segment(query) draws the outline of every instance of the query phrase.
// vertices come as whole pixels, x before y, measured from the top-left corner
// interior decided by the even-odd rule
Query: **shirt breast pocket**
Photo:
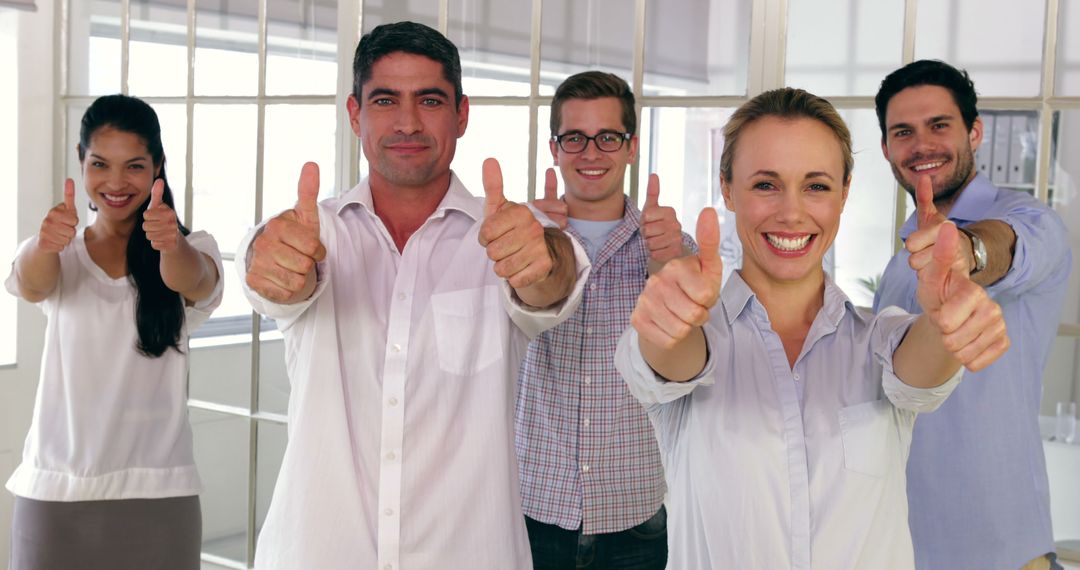
[[[468,375],[475,373],[499,361],[503,356],[508,317],[501,304],[499,287],[492,285],[477,288],[434,294],[431,298],[431,303],[440,369],[451,374]]]
[[[846,407],[839,410],[839,423],[842,440],[845,467],[849,470],[876,477],[881,477],[887,474],[898,443],[893,417],[893,409],[890,401],[882,399]]]

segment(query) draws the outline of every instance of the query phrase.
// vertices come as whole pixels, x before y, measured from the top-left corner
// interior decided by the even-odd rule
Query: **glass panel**
[[[1069,280],[1069,286],[1061,316],[1062,323],[1080,324],[1080,110],[1059,111],[1056,131],[1057,135],[1056,148],[1053,152],[1052,178],[1053,184],[1050,189],[1050,205],[1063,219],[1069,231],[1069,245],[1071,249],[1073,265]]]
[[[337,2],[333,0],[288,0],[267,3],[268,24],[266,93],[272,95],[315,94],[334,94],[336,90],[337,70]]]
[[[69,14],[68,23],[68,90],[71,95],[96,95],[120,92],[121,59],[120,34],[120,0],[89,0],[68,3]]]
[[[257,2],[231,2],[227,0],[197,0],[195,42],[195,76],[194,89],[196,95],[256,95],[258,88],[258,37]]]
[[[785,72],[786,85],[802,88],[819,95],[871,96],[876,94],[883,77],[901,65],[903,40],[904,2],[900,0],[881,1],[870,4],[856,0],[794,0],[789,4],[787,50]]]
[[[0,89],[0,123],[7,126],[0,135],[0,186],[3,190],[4,201],[9,204],[18,204],[19,131],[18,108],[18,85],[17,14],[10,10],[0,11],[0,77],[8,78]],[[0,364],[12,364],[16,359],[17,325],[16,321],[17,305],[15,296],[6,294],[0,302],[0,331]],[[18,207],[9,207],[0,212],[0,254],[6,259],[13,259],[15,249],[18,243],[17,225]]]
[[[1056,63],[1056,74],[1055,94],[1061,96],[1080,96],[1080,36],[1074,32],[1080,29],[1080,6],[1075,2],[1059,2],[1058,7],[1058,33],[1057,37],[1058,47]]]
[[[489,157],[496,157],[500,164],[504,181],[504,194],[507,200],[522,202],[527,199],[528,183],[528,108],[523,106],[487,106],[473,105],[470,110],[469,123],[465,135],[459,140],[452,166],[453,170],[465,186],[474,196],[483,196],[484,190],[482,183],[482,162]]]
[[[256,532],[260,532],[266,516],[280,469],[287,442],[287,426],[273,422],[261,421],[257,425],[257,437],[258,445],[256,477]]]
[[[883,156],[880,145],[881,135],[875,112],[871,109],[849,109],[840,111],[852,134],[855,162],[849,194],[841,220],[841,225],[832,249],[832,277],[857,306],[871,307],[876,283],[893,253],[896,185],[889,163]]]
[[[749,64],[752,0],[669,0],[664,2],[648,2],[646,18],[645,63],[643,92],[647,95],[742,95],[746,93],[747,71]],[[618,37],[632,38],[633,24],[620,20],[607,28]],[[631,3],[617,2],[618,9],[629,22],[632,15]],[[610,18],[613,14],[604,14],[603,18]]]
[[[639,125],[639,156],[638,207],[643,206],[649,174],[655,172],[660,178],[659,204],[674,207],[685,232],[694,235],[697,217],[703,207],[716,206],[720,215],[724,216],[719,179],[719,165],[723,144],[721,131],[734,109],[725,108],[643,108]],[[723,224],[722,239],[726,244],[731,238],[737,243],[733,223]]]
[[[246,232],[253,226],[255,177],[257,111],[255,105],[196,105],[194,109],[193,162],[193,229],[206,230],[215,237],[223,253],[232,253]]]
[[[157,103],[151,105],[157,114],[160,122],[162,140],[166,163],[166,172],[169,185],[173,193],[178,218],[182,221],[187,208],[185,198],[187,147],[186,143],[187,135],[187,121],[186,106],[182,104],[165,104]]]
[[[134,96],[182,96],[187,94],[187,12],[185,3],[170,4],[157,0],[130,0],[129,92]]]
[[[934,2],[920,2],[918,6],[915,49],[916,59],[940,59],[968,71],[980,96],[1035,96],[1040,94],[1045,12],[1045,2],[1016,2],[1012,0],[941,0]]]
[[[536,142],[537,171],[535,189],[536,197],[541,197],[544,190],[546,172],[547,168],[554,168],[558,180],[559,196],[562,196],[564,185],[558,168],[554,164],[554,160],[551,153],[549,140],[551,135],[550,122],[551,106],[540,106],[538,110],[538,134]],[[628,166],[626,171],[628,176],[630,170]]]
[[[79,218],[79,227],[83,228],[92,221],[93,212],[89,208],[89,199],[82,180],[82,169],[75,146],[79,143],[79,134],[81,123],[81,119],[88,105],[80,104],[68,104],[67,136],[64,151],[65,177],[71,178],[75,185],[75,200]],[[53,194],[58,197],[62,195],[62,187]]]
[[[320,170],[320,199],[332,196],[335,192],[335,151],[336,115],[334,105],[269,105],[266,109],[265,125],[266,129],[263,186],[263,218],[269,218],[295,205],[297,198],[297,185],[300,172],[304,163],[310,161],[318,163]]]
[[[414,21],[438,29],[438,18],[439,0],[363,0],[362,9],[363,17],[362,21],[364,33],[370,32],[373,28],[381,24],[402,21]]]
[[[251,346],[249,342],[218,345],[190,349],[189,368],[189,397],[193,399],[247,408],[250,401],[251,379]]]
[[[631,78],[634,40],[634,21],[632,5],[624,0],[549,0],[544,2],[541,37],[541,73],[544,82],[556,85],[571,74],[590,69],[600,69],[618,74],[625,79]]]
[[[261,335],[259,362],[259,411],[287,414],[290,389],[290,384],[285,364],[284,343],[278,331],[268,331],[264,330]]]
[[[449,7],[448,37],[457,45],[462,61],[463,87],[466,94],[472,96],[528,96],[530,85],[530,50],[531,24],[529,16],[532,9],[532,0],[509,0],[501,2],[490,2],[478,0],[450,0]]]
[[[199,467],[204,489],[200,497],[203,522],[203,552],[242,563],[246,563],[248,475],[249,453],[249,422],[248,418],[191,408],[190,415],[194,438],[194,451],[196,463]]]
[[[228,260],[224,260],[224,287],[222,304],[213,312],[213,318],[218,319],[228,317],[251,317],[252,309],[243,293],[239,276],[233,266],[235,262]],[[246,319],[240,327],[243,335],[250,335],[251,327]]]

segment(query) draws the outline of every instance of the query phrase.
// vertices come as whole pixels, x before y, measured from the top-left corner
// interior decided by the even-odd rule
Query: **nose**
[[[124,188],[126,183],[125,180],[125,173],[123,167],[119,168],[114,168],[110,169],[109,175],[106,181],[107,187],[111,190],[120,190]]]
[[[597,145],[596,138],[591,140],[587,140],[585,148],[583,149],[581,153],[584,158],[590,159],[594,159],[599,157],[603,153]]]
[[[422,130],[422,124],[419,117],[419,111],[416,106],[407,104],[399,105],[399,110],[395,117],[395,122],[394,127],[397,132],[408,135]]]
[[[777,216],[778,221],[784,223],[793,224],[801,221],[806,211],[803,193],[800,189],[792,189],[783,192],[779,209]]]

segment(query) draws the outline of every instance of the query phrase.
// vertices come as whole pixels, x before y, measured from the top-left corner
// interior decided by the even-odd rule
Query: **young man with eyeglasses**
[[[559,199],[554,169],[548,169],[544,197],[533,204],[583,244],[593,265],[581,306],[567,321],[537,337],[530,345],[520,371],[516,426],[516,441],[524,509],[535,569],[594,568],[633,569],[663,569],[667,560],[666,514],[662,505],[665,489],[663,467],[651,423],[613,366],[615,348],[652,268],[695,248],[692,239],[682,232],[673,208],[658,205],[659,178],[650,176],[644,208],[640,211],[624,193],[625,168],[638,157],[634,96],[625,81],[609,73],[590,71],[571,76],[558,87],[552,102],[550,151],[565,183],[565,194]]]

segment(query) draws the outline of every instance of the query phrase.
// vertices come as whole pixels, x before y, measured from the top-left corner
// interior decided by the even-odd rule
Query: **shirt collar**
[[[472,195],[464,186],[456,175],[451,171],[450,185],[442,200],[432,214],[431,218],[442,218],[450,211],[457,211],[461,212],[475,221],[482,219],[483,215],[483,201]],[[375,215],[369,179],[367,176],[353,188],[341,196],[336,212],[339,216],[348,207],[354,204],[365,210],[370,214]]]
[[[767,312],[757,299],[755,294],[741,277],[741,273],[737,270],[731,273],[727,283],[722,290],[721,299],[726,317],[729,326],[733,325],[742,312],[746,311],[749,306],[752,312],[768,322]],[[830,326],[830,330],[834,330],[838,327],[846,312],[852,313],[856,318],[862,319],[861,315],[847,296],[833,281],[826,273],[825,282],[825,287],[821,312],[824,319]]]
[[[961,191],[959,196],[950,209],[948,219],[963,223],[981,219],[986,211],[993,203],[997,194],[997,188],[981,173],[975,176]],[[913,213],[905,222],[899,232],[901,240],[906,240],[915,230],[917,226],[917,214]]]

